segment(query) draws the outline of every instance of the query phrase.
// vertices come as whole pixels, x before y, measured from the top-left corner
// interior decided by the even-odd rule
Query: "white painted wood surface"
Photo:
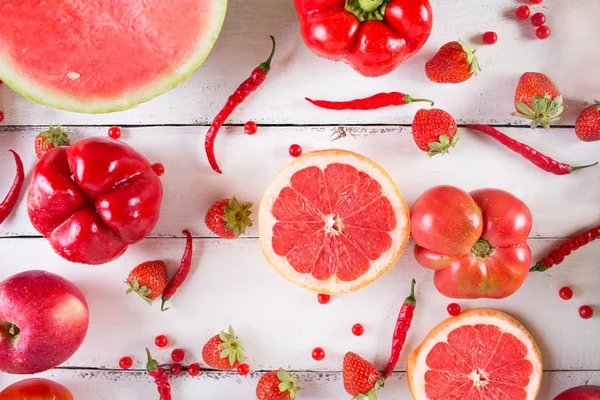
[[[577,165],[600,160],[600,143],[578,142],[571,127],[584,102],[600,96],[600,79],[592,71],[598,63],[600,0],[548,0],[534,9],[545,12],[554,35],[544,42],[534,39],[534,27],[513,17],[517,0],[451,2],[432,0],[435,16],[433,35],[421,53],[390,75],[376,79],[360,78],[347,65],[328,62],[310,54],[301,41],[291,0],[231,0],[224,31],[204,66],[177,89],[127,112],[93,116],[68,113],[32,103],[0,85],[0,109],[6,114],[0,132],[0,198],[8,190],[13,178],[14,161],[7,148],[19,151],[29,172],[34,165],[33,138],[43,125],[54,123],[68,125],[73,138],[105,134],[107,125],[125,125],[122,138],[153,161],[165,164],[165,196],[160,221],[152,235],[109,266],[91,267],[71,264],[56,256],[27,220],[24,197],[13,215],[0,226],[0,280],[25,269],[53,270],[78,284],[85,291],[91,310],[91,329],[82,348],[61,368],[41,374],[68,385],[78,400],[136,400],[157,398],[155,387],[143,372],[143,348],[152,344],[155,336],[164,332],[191,355],[185,362],[200,361],[202,343],[231,322],[245,343],[253,370],[262,371],[283,367],[297,372],[306,389],[298,399],[332,400],[346,398],[339,373],[344,352],[354,350],[384,367],[395,318],[413,277],[417,279],[418,312],[395,377],[380,395],[381,400],[410,399],[404,373],[406,357],[436,323],[445,318],[448,301],[434,290],[430,272],[415,264],[411,244],[396,266],[381,280],[357,293],[333,299],[327,306],[318,305],[315,294],[296,288],[279,277],[261,257],[255,226],[244,239],[226,241],[213,238],[203,223],[204,213],[214,200],[234,194],[258,205],[263,189],[290,158],[286,148],[297,142],[307,151],[334,147],[357,151],[376,160],[392,175],[410,205],[425,189],[438,184],[453,184],[468,190],[484,187],[499,187],[513,192],[529,205],[535,218],[530,242],[536,258],[569,235],[600,222],[600,167],[561,177],[549,175],[491,140],[465,130],[458,146],[447,156],[429,159],[416,149],[408,127],[419,104],[368,112],[328,112],[311,107],[303,97],[344,99],[395,90],[433,99],[461,123],[524,124],[510,115],[517,77],[527,69],[548,73],[571,105],[559,127],[546,131],[512,127],[501,130],[557,159]],[[531,274],[518,294],[501,301],[484,300],[460,302],[464,309],[482,306],[495,307],[516,316],[531,330],[544,355],[544,384],[538,400],[549,400],[566,388],[582,384],[600,384],[600,317],[582,321],[576,313],[580,304],[592,304],[600,315],[599,241],[573,254],[564,264],[545,274]],[[125,293],[124,279],[132,266],[149,259],[164,258],[173,274],[183,251],[182,228],[190,228],[196,236],[192,274],[166,314]],[[233,89],[267,56],[269,33],[278,37],[278,52],[268,82],[232,115],[229,124],[242,124],[250,118],[264,125],[298,125],[261,127],[255,136],[245,136],[240,126],[225,127],[217,140],[217,156],[225,173],[219,177],[209,169],[202,147],[205,127]],[[462,85],[437,85],[427,81],[422,65],[442,44],[459,36],[477,46],[484,73]],[[245,378],[226,373],[204,372],[199,378],[179,377],[173,383],[175,399],[252,399],[259,372]],[[491,48],[478,43],[481,32],[496,30],[501,40]],[[119,357],[129,354],[135,357],[134,372],[115,371]],[[576,291],[573,300],[563,302],[557,294],[559,287],[569,284]],[[324,346],[328,357],[320,363],[310,358],[314,346]],[[349,329],[357,321],[365,325],[366,335],[356,339]],[[23,378],[0,374],[0,387]],[[168,352],[155,350],[160,361],[168,361]]]

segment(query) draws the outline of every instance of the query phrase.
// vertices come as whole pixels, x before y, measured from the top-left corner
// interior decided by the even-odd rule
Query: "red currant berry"
[[[551,34],[551,29],[547,26],[543,25],[536,30],[536,34],[538,38],[543,40],[548,38]]]
[[[564,287],[559,290],[559,295],[562,299],[567,300],[571,299],[573,296],[573,292],[571,288],[567,287]]]
[[[121,130],[119,127],[113,126],[108,130],[108,136],[111,138],[116,140],[120,138],[121,136]]]
[[[197,363],[192,363],[194,364],[190,364],[187,368],[187,371],[190,376],[198,376],[200,372],[200,365]]]
[[[0,124],[4,119],[4,115],[2,111],[0,111]]]
[[[237,368],[238,373],[240,376],[244,376],[248,374],[250,370],[250,366],[248,364],[244,363],[242,364],[240,364]]]
[[[317,297],[318,297],[318,302],[321,304],[326,304],[330,301],[331,297],[331,296],[327,294],[323,294],[319,293]]]
[[[127,356],[125,357],[124,357],[119,360],[119,366],[120,368],[125,370],[131,368],[133,363],[133,361],[131,357]]]
[[[488,45],[492,45],[496,43],[498,40],[498,35],[494,32],[489,31],[491,32],[486,32],[483,36],[483,42]]]
[[[183,361],[185,355],[184,350],[177,348],[179,349],[174,349],[171,354],[171,358],[174,362],[178,363]]]
[[[540,4],[544,1],[542,0],[530,0],[531,3],[536,4]]]
[[[257,124],[253,121],[247,121],[244,126],[244,130],[247,135],[254,135],[257,131]]]
[[[182,374],[183,370],[183,368],[181,364],[177,363],[170,365],[169,371],[171,375],[176,376],[178,376]]]
[[[579,313],[580,317],[584,319],[588,319],[592,318],[593,314],[594,313],[593,308],[588,305],[584,305],[579,308]]]
[[[168,339],[166,335],[160,335],[155,338],[155,345],[160,348],[163,348],[167,346],[168,344]]]
[[[364,333],[364,329],[363,325],[359,324],[355,324],[352,328],[352,333],[356,336],[362,336]]]
[[[544,14],[540,12],[533,14],[531,18],[531,22],[533,26],[538,27],[542,26],[546,22],[546,18]]]
[[[312,354],[312,358],[317,361],[320,361],[324,359],[325,357],[325,352],[322,348],[318,347],[317,347],[313,349]]]
[[[523,20],[527,20],[525,19],[529,18],[531,12],[529,7],[527,5],[523,5],[519,7],[518,7],[516,11],[516,15],[518,19]]]
[[[299,157],[302,153],[302,148],[300,145],[296,144],[292,144],[289,148],[289,154],[293,157]]]
[[[459,304],[455,303],[450,303],[447,307],[447,309],[448,313],[452,316],[458,316],[461,312],[461,307]]]
[[[159,163],[156,163],[152,165],[152,167],[153,171],[158,175],[156,176],[161,176],[164,174],[165,170],[163,164]]]

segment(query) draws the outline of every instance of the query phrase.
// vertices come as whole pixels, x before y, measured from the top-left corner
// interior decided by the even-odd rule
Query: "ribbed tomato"
[[[0,394],[0,400],[21,400],[25,399],[30,400],[74,400],[73,396],[67,388],[57,383],[47,379],[39,378],[33,378],[17,382],[5,388]]]
[[[468,193],[453,186],[438,186],[426,191],[414,204],[411,213],[411,233],[415,243],[415,258],[422,266],[434,270],[434,283],[439,292],[448,297],[469,299],[480,298],[504,298],[511,295],[519,289],[528,273],[531,262],[531,251],[526,242],[532,227],[532,215],[526,204],[511,194],[500,189],[482,189]]]

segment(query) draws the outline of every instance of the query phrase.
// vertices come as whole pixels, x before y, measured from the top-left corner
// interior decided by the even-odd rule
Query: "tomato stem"
[[[473,246],[471,250],[471,254],[472,254],[476,257],[484,259],[489,257],[494,252],[494,248],[489,241],[481,237]]]

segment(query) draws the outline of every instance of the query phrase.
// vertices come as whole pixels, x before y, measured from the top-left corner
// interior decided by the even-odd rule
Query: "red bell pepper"
[[[411,235],[415,243],[415,258],[418,263],[427,268],[434,270],[434,283],[439,292],[447,297],[468,299],[485,298],[504,298],[510,296],[520,288],[528,273],[531,260],[531,251],[526,242],[532,227],[532,215],[525,203],[508,192],[497,189],[481,189],[469,193],[451,186],[439,186],[428,190],[415,202],[411,211]]]
[[[372,77],[381,76],[389,73],[420,50],[427,40],[432,30],[432,10],[428,0],[295,0],[295,6],[300,22],[302,37],[309,48],[317,55],[336,61],[343,60],[362,75]]]
[[[55,251],[66,260],[87,264],[103,264],[120,256],[128,246],[141,240],[149,234],[158,221],[163,192],[162,185],[147,159],[123,142],[106,138],[88,138],[79,141],[68,147],[58,147],[49,151],[38,163],[34,169],[28,195],[28,212],[31,221],[36,230],[46,237]]]

